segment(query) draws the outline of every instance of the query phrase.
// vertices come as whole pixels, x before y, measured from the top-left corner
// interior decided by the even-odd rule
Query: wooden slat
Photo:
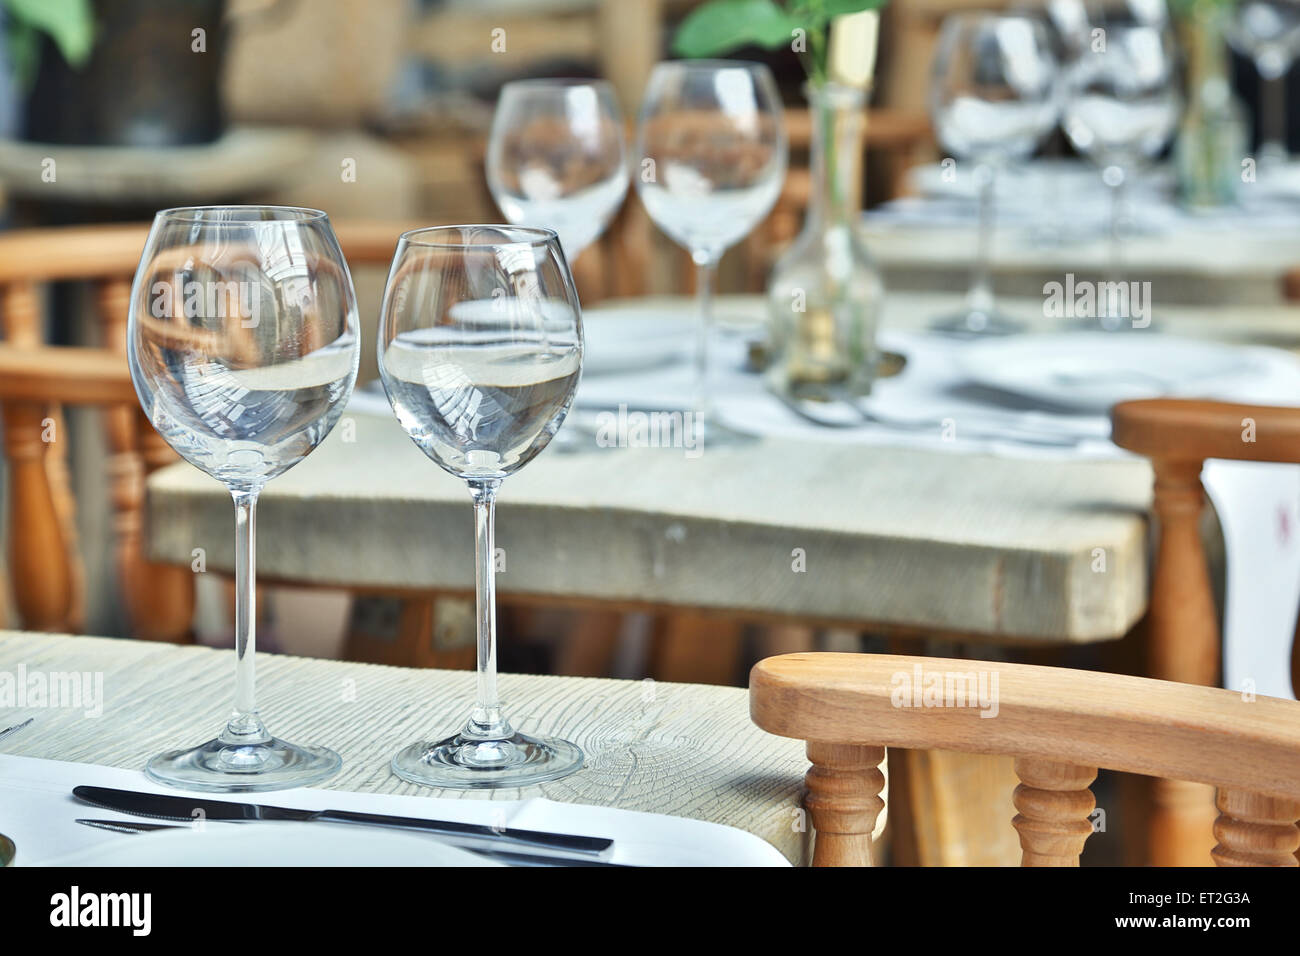
[[[786,655],[759,662],[750,673],[751,716],[760,727],[783,736],[851,744],[932,748],[1033,757],[1287,797],[1300,794],[1300,703],[1261,696],[1249,703],[1233,691],[1126,676],[1038,666],[932,658],[827,653]],[[984,675],[997,707],[995,719],[985,719],[979,706],[898,706],[894,700],[897,685],[914,680],[918,669],[924,675]]]
[[[76,347],[52,347],[20,348],[0,344],[0,401],[53,402],[74,405],[132,404],[138,401],[124,357],[103,349]]]

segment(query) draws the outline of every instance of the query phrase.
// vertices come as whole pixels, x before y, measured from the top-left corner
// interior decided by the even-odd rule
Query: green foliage
[[[0,0],[7,13],[6,23],[10,57],[15,72],[22,86],[29,86],[34,78],[39,50],[39,33],[45,33],[50,37],[71,66],[80,67],[88,60],[94,41],[94,15],[90,0]]]
[[[773,0],[711,0],[693,11],[681,24],[674,38],[673,51],[680,56],[691,58],[720,56],[750,44],[771,50],[786,47],[799,50],[810,77],[816,81],[824,79],[826,71],[827,36],[831,20],[835,17],[880,8],[887,0],[786,0],[784,6]],[[801,49],[796,43],[802,35],[805,42]]]

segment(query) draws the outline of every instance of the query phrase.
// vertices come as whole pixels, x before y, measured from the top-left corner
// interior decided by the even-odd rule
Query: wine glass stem
[[[1124,275],[1122,229],[1122,220],[1127,172],[1117,167],[1112,167],[1106,180],[1109,187],[1110,201],[1109,258],[1107,280],[1113,283],[1122,282]]]
[[[712,326],[713,289],[717,259],[705,253],[697,251],[691,254],[697,268],[697,305],[699,314],[695,355],[695,390],[693,405],[697,418],[707,418],[712,410],[710,354],[710,341]]]
[[[994,225],[995,171],[992,165],[982,165],[975,170],[979,181],[978,198],[978,232],[976,256],[966,302],[968,312],[992,316],[994,301],[990,271],[991,248]]]
[[[258,490],[231,490],[235,511],[236,540],[235,557],[236,612],[235,617],[236,685],[234,707],[222,737],[225,742],[244,744],[262,743],[270,739],[257,712],[255,690],[256,611],[255,573],[256,531],[255,525]]]
[[[500,479],[483,479],[469,482],[475,513],[476,547],[477,673],[477,698],[471,718],[464,731],[466,736],[484,740],[505,739],[514,732],[502,716],[498,694],[495,586],[495,546],[494,542],[495,502],[500,483]]]

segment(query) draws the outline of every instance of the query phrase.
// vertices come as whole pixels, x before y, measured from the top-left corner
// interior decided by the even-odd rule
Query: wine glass
[[[1225,29],[1227,40],[1238,52],[1252,60],[1261,79],[1259,111],[1259,158],[1261,165],[1276,165],[1287,161],[1285,84],[1284,80],[1300,50],[1300,3],[1295,0],[1241,0],[1234,8]]]
[[[672,239],[687,249],[697,268],[698,319],[693,404],[697,428],[711,413],[709,345],[714,272],[722,254],[756,227],[771,210],[783,187],[787,158],[787,145],[780,97],[770,71],[759,63],[701,60],[662,62],[653,69],[639,114],[635,156],[640,157],[636,188],[651,219]],[[738,436],[710,425],[708,433],[715,442]]]
[[[255,519],[258,496],[265,483],[298,463],[324,439],[341,415],[354,386],[359,358],[357,305],[350,275],[326,213],[311,209],[267,206],[215,206],[163,210],[155,216],[132,287],[128,328],[130,372],[144,412],[157,431],[182,457],[225,484],[235,505],[236,611],[236,691],[233,711],[219,736],[197,747],[155,755],[145,770],[156,781],[193,790],[224,792],[268,790],[319,783],[340,769],[340,757],[327,748],[295,745],[269,735],[255,703]]]
[[[1019,332],[1022,324],[1002,314],[996,307],[989,268],[997,171],[1009,163],[1028,157],[1055,126],[1059,115],[1058,66],[1046,25],[1032,15],[959,13],[944,18],[931,69],[930,112],[937,137],[946,150],[974,164],[974,179],[978,188],[979,222],[974,270],[962,313],[941,319],[931,327],[938,331],[969,336]]]
[[[1102,178],[1110,193],[1109,282],[1122,280],[1122,227],[1124,220],[1124,188],[1136,171],[1156,157],[1172,137],[1182,110],[1177,84],[1175,44],[1163,9],[1147,5],[1104,7],[1091,13],[1091,40],[1072,56],[1064,71],[1066,94],[1061,126],[1075,148],[1102,169]],[[1107,330],[1126,328],[1124,316],[1099,308],[1100,325]]]
[[[572,261],[601,234],[624,200],[628,186],[627,152],[624,122],[612,87],[608,82],[564,79],[514,81],[503,86],[494,116],[485,164],[489,189],[505,217],[513,224],[550,228],[556,230],[566,257]]]
[[[497,690],[494,527],[495,502],[501,481],[528,463],[552,440],[573,399],[581,371],[583,344],[579,302],[566,260],[555,231],[503,225],[459,225],[415,230],[400,237],[384,296],[378,345],[380,373],[396,418],[420,449],[447,472],[467,482],[475,511],[478,651],[477,699],[469,718],[459,731],[443,739],[415,742],[393,756],[392,769],[401,779],[436,787],[471,788],[520,787],[566,776],[582,767],[583,755],[576,745],[557,738],[527,735],[513,728],[503,713]]]

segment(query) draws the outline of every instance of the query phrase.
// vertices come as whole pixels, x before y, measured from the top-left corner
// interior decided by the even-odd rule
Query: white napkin
[[[534,798],[520,801],[456,799],[301,788],[263,793],[230,795],[192,794],[151,783],[141,771],[0,754],[0,830],[16,842],[18,865],[42,865],[87,847],[141,839],[149,836],[117,834],[75,823],[76,818],[144,820],[83,804],[71,796],[73,786],[87,785],[308,809],[337,809],[466,822],[612,838],[616,845],[611,862],[647,866],[786,866],[790,864],[778,850],[754,834],[719,824],[678,817]]]

